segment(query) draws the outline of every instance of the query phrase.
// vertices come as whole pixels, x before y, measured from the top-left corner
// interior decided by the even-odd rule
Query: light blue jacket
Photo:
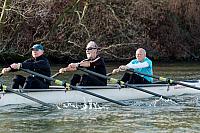
[[[141,62],[140,62],[136,59],[132,60],[128,65],[127,63],[127,66],[131,66],[131,64],[137,64],[141,63],[146,62],[149,64],[148,67],[138,68],[133,68],[135,71],[150,75],[153,75],[152,61],[148,58],[146,56],[145,59]],[[138,75],[142,77],[143,77],[150,82],[153,82],[153,78],[146,76],[142,75]]]

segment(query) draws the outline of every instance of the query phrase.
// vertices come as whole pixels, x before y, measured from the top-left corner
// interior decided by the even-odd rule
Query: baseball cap
[[[32,46],[31,50],[39,51],[40,50],[44,51],[44,47],[40,44],[36,44]]]

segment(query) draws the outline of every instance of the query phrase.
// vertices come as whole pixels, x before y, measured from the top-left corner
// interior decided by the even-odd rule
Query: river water
[[[139,132],[148,133],[172,133],[174,132],[179,133],[186,132],[197,133],[200,129],[200,94],[193,95],[187,95],[172,97],[179,101],[179,104],[175,104],[153,96],[152,98],[127,101],[132,106],[124,107],[110,103],[100,104],[93,106],[89,105],[65,104],[56,109],[50,109],[42,106],[16,105],[0,107],[0,133],[24,133],[28,132],[59,133],[105,133],[141,133]],[[154,70],[154,74],[165,77],[169,77],[176,80],[195,79],[199,79],[200,69],[200,63],[161,63],[155,63]],[[9,74],[1,77],[1,82],[9,84],[14,73]],[[72,73],[67,73],[56,78],[69,80]],[[58,69],[63,65],[52,66],[52,73],[56,73]],[[114,65],[108,65],[107,68],[109,73],[114,67]],[[118,78],[122,75],[116,75],[115,78]]]

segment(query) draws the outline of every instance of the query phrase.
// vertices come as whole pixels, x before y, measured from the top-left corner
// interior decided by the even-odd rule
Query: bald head
[[[142,62],[146,56],[146,51],[142,48],[138,48],[136,51],[136,57],[138,61]]]
[[[93,41],[90,41],[87,45],[87,47],[98,48],[97,44]]]

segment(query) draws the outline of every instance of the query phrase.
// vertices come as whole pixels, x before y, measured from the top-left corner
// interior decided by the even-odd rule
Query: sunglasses
[[[31,51],[43,51],[40,49],[31,49]]]
[[[98,48],[90,47],[88,48],[85,49],[87,50],[91,50],[96,49]]]

